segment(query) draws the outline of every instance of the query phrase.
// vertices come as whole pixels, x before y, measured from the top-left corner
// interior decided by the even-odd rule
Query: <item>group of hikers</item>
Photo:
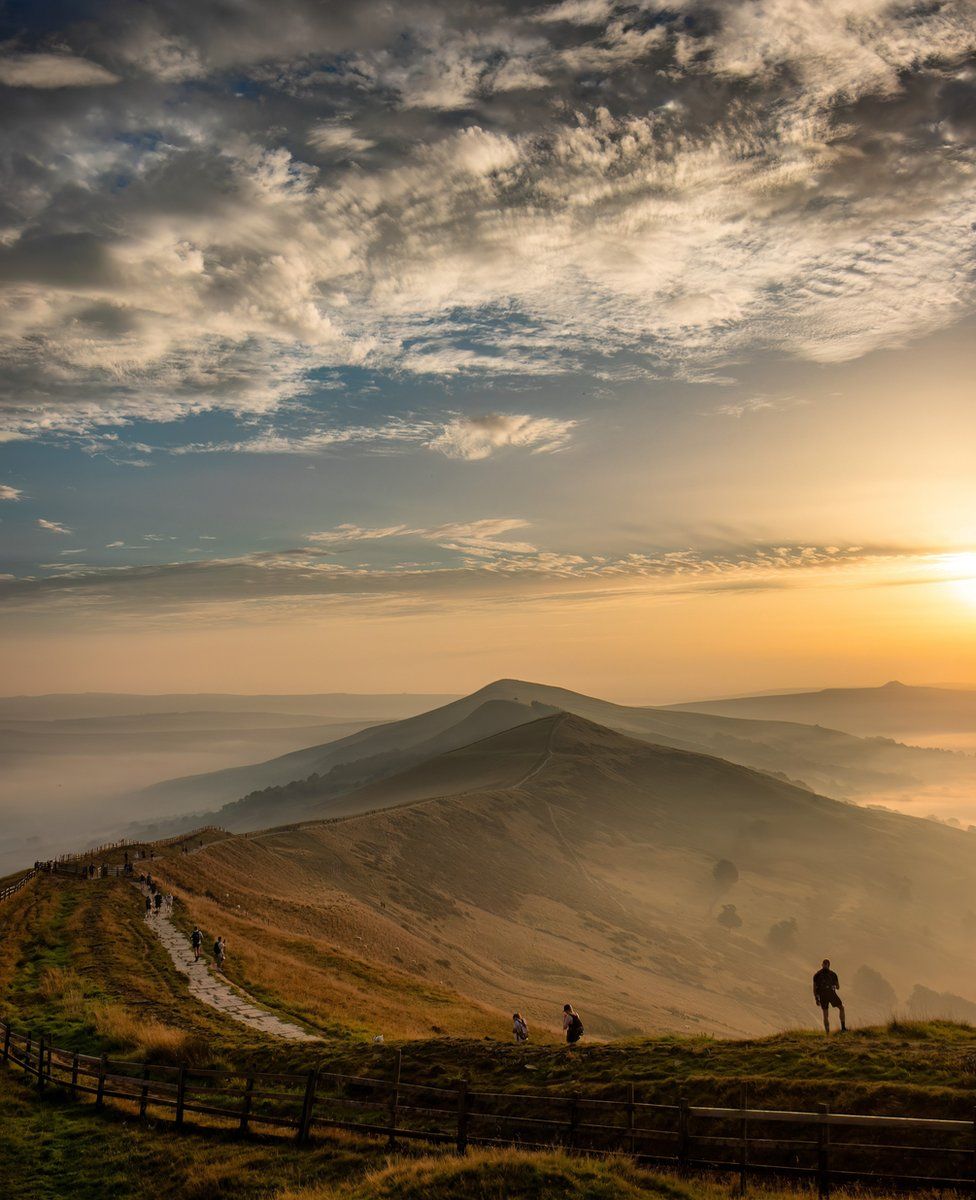
[[[139,882],[144,891],[146,915],[148,917],[160,913],[164,908],[168,916],[173,912],[174,898],[172,894],[164,894],[150,873],[146,873],[139,876]]]
[[[580,1017],[571,1004],[567,1003],[563,1006],[562,1021],[562,1028],[566,1035],[567,1045],[572,1046],[579,1042],[584,1033],[584,1028]],[[529,1039],[529,1029],[526,1021],[520,1012],[516,1011],[513,1015],[513,1036],[516,1044],[525,1044]]]
[[[226,940],[222,935],[217,937],[213,944],[212,950],[214,963],[217,968],[222,971],[226,955]],[[199,927],[195,926],[191,934],[191,944],[194,954],[194,962],[201,961],[204,937]]]
[[[822,1012],[824,1031],[830,1034],[830,1008],[837,1009],[840,1022],[840,1032],[847,1032],[845,1008],[839,994],[839,978],[831,968],[830,959],[824,959],[820,969],[813,975],[813,993],[815,1001]],[[577,1044],[585,1032],[581,1018],[570,1003],[563,1005],[562,1028],[566,1036],[566,1043],[570,1046]],[[529,1041],[529,1030],[527,1022],[520,1012],[516,1011],[513,1015],[513,1039],[516,1044],[523,1044]]]

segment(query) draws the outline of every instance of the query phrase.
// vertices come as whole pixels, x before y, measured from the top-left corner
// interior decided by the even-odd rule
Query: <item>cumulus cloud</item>
[[[358,368],[446,377],[541,376],[565,371],[703,379],[764,348],[825,362],[841,361],[942,328],[972,308],[973,77],[966,60],[976,48],[976,18],[967,0],[920,6],[903,0],[772,0],[759,6],[718,0],[703,9],[682,0],[667,9],[576,0],[518,10],[464,2],[392,8],[379,2],[322,4],[285,0],[272,10],[248,0],[227,11],[150,2],[139,7],[105,4],[97,20],[60,29],[58,53],[25,39],[0,67],[35,81],[119,73],[116,87],[51,95],[43,113],[23,87],[11,89],[5,131],[0,270],[0,352],[6,360],[0,438],[74,435],[135,420],[173,421],[214,408],[261,418],[315,391],[323,370]],[[426,436],[435,449],[474,460],[507,445],[559,449],[566,431],[477,427],[469,418]],[[185,104],[185,80],[207,81]]]
[[[0,485],[0,501],[9,501],[16,502],[22,497],[22,490],[10,485]]]
[[[71,54],[37,53],[0,53],[0,83],[8,87],[21,88],[50,89],[99,86],[118,83],[120,78],[97,64]]]

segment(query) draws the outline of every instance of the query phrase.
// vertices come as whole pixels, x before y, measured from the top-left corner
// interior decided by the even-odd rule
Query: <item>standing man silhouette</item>
[[[824,959],[820,970],[816,972],[813,978],[813,993],[816,1002],[822,1010],[825,1033],[830,1033],[829,1010],[832,1007],[839,1009],[840,1026],[841,1032],[846,1032],[846,1017],[843,1003],[838,994],[839,980],[837,975],[830,967],[829,959]]]

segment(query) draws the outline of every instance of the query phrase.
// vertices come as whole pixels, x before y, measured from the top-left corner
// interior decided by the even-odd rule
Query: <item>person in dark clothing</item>
[[[831,969],[829,960],[824,959],[820,970],[813,976],[813,992],[815,1000],[822,1011],[825,1032],[829,1034],[830,1030],[829,1017],[829,1009],[833,1007],[839,1010],[841,1032],[846,1032],[846,1016],[844,1006],[838,994],[839,982],[837,974]]]
[[[163,897],[161,891],[156,891],[154,896],[155,908],[158,915],[162,907]]]
[[[147,917],[151,915],[153,910],[152,903],[152,898],[150,895],[146,895],[145,900],[145,905],[146,913]]]
[[[194,956],[195,962],[199,960],[202,950],[203,936],[198,927],[195,927],[191,935],[191,944],[194,951]]]
[[[578,1043],[584,1032],[584,1027],[578,1014],[568,1002],[563,1008],[563,1028],[566,1033],[567,1044],[571,1046]]]

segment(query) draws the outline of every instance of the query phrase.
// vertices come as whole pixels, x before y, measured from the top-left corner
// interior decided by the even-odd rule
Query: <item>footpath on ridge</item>
[[[168,915],[159,910],[146,916],[146,924],[165,947],[176,969],[187,977],[190,993],[199,1001],[262,1033],[293,1041],[316,1041],[320,1039],[295,1025],[284,1021],[256,1005],[252,999],[215,975],[203,957],[196,961],[189,940],[173,924]]]

